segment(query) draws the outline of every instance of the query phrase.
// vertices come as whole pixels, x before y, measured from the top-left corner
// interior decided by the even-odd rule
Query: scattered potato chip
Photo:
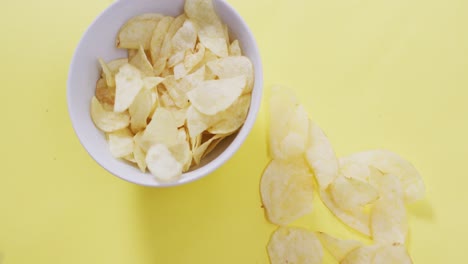
[[[254,81],[254,75],[253,66],[251,62],[247,57],[243,56],[230,56],[208,62],[207,65],[210,70],[217,76],[221,79],[230,78],[241,76],[245,76],[246,80],[246,84],[243,94],[251,92],[253,87]]]
[[[113,107],[115,98],[115,87],[108,87],[106,83],[105,79],[102,78],[97,81],[95,95],[99,102],[103,104],[106,104]]]
[[[313,182],[312,175],[309,171],[308,167],[304,160],[300,159],[287,161],[279,160],[272,160],[266,168],[262,177],[260,187],[263,204],[270,222],[280,225],[285,225],[312,211],[313,189]]]
[[[359,247],[363,245],[362,243],[356,240],[345,240],[336,238],[328,234],[322,232],[318,232],[317,235],[322,244],[332,255],[338,262],[341,262],[350,252]]]
[[[103,74],[106,81],[106,83],[108,87],[115,87],[115,82],[114,75],[110,69],[109,68],[107,64],[101,59],[99,59],[99,62],[102,68]]]
[[[196,46],[195,53],[191,53],[191,52],[187,55],[185,56],[184,61],[184,66],[186,70],[186,71],[190,71],[203,60],[205,53],[205,48],[202,43],[198,43]]]
[[[328,190],[320,190],[320,196],[322,201],[331,212],[346,225],[360,232],[365,235],[370,236],[370,219],[369,215],[360,210],[355,210],[351,212],[341,209],[333,200]]]
[[[424,183],[420,175],[413,165],[398,155],[390,151],[384,150],[373,150],[353,154],[345,159],[351,160],[355,163],[363,165],[372,166],[384,173],[392,174],[400,178],[404,191],[404,198],[406,203],[410,203],[422,199],[424,196],[425,190]]]
[[[162,15],[158,14],[142,14],[131,19],[126,22],[121,28],[118,34],[116,42],[116,46],[119,48],[134,49],[138,49],[142,45],[145,50],[149,50],[152,34],[154,29],[162,18]]]
[[[143,76],[152,76],[153,74],[153,68],[151,63],[148,59],[144,50],[142,46],[141,45],[138,51],[134,57],[129,61],[129,64],[133,65],[135,67],[140,71]]]
[[[160,54],[163,43],[167,32],[169,28],[169,27],[174,20],[174,18],[169,16],[164,16],[159,22],[154,30],[152,34],[150,45],[150,50],[152,61],[155,62],[160,58]]]
[[[158,143],[151,146],[148,151],[146,157],[146,161],[148,168],[155,178],[162,181],[170,181],[175,179],[181,176],[182,172],[182,164],[177,161],[171,153],[165,144],[158,144]]]
[[[321,264],[323,256],[323,249],[315,234],[305,229],[293,227],[279,227],[273,234],[271,237],[267,247],[270,260],[272,264],[284,264],[288,263],[301,264]]]
[[[94,123],[99,129],[105,132],[111,132],[119,130],[124,128],[128,126],[130,122],[129,116],[127,112],[119,113],[114,112],[110,111],[106,111],[103,107],[99,102],[96,97],[93,97],[91,103],[91,116]]]
[[[226,134],[234,132],[242,126],[246,119],[250,105],[251,99],[251,94],[249,94],[240,96],[228,109],[217,114],[216,117],[211,119],[214,124],[209,127],[207,131],[212,134]]]
[[[151,95],[151,91],[146,89],[141,89],[139,93],[135,98],[135,99],[129,108],[129,112],[131,117],[131,130],[136,133],[146,128],[147,124],[147,118],[149,117],[153,104]]]
[[[200,83],[193,89],[187,92],[187,96],[194,107],[199,111],[207,115],[214,115],[226,109],[234,103],[241,94],[245,84],[245,77],[243,76],[233,78],[216,80],[205,81]]]
[[[126,64],[120,68],[119,72],[115,75],[116,85],[116,93],[114,107],[114,112],[122,112],[128,109],[139,92],[143,86],[143,82],[141,76],[141,74],[139,70],[130,64]]]
[[[238,40],[234,40],[230,45],[229,48],[229,56],[241,56],[242,54],[241,48],[240,47],[239,42]]]
[[[356,179],[350,178],[345,177],[340,175],[329,186],[329,190],[333,200],[341,209],[351,211],[358,210],[362,207],[375,201],[379,198],[379,194],[378,190],[368,183]]]
[[[382,246],[377,250],[376,250],[374,258],[372,263],[379,264],[412,264],[412,261],[406,249],[403,245],[399,244],[391,244],[383,246]]]
[[[186,113],[187,117],[187,127],[189,132],[190,138],[195,138],[200,135],[200,134],[211,126],[212,118],[211,116],[208,116],[201,113],[194,107],[193,106],[189,106]]]
[[[373,205],[371,213],[371,228],[373,240],[378,243],[395,243],[404,244],[407,236],[408,230],[407,214],[403,198],[403,191],[400,180],[395,176],[391,174],[384,174],[377,179],[373,179],[378,182],[377,185],[381,196]]]
[[[331,182],[338,176],[338,161],[332,146],[328,139],[322,130],[318,125],[311,121],[310,120],[309,135],[309,144],[306,151],[306,157],[309,165],[313,170],[318,183],[320,188],[324,189],[328,187]]]
[[[183,54],[182,59],[183,61],[184,57],[185,51],[190,50],[194,50],[195,48],[197,37],[197,32],[194,24],[189,20],[185,20],[181,28],[179,28],[172,39],[172,44],[173,50],[176,54],[180,52]]]
[[[109,148],[112,155],[113,156],[117,158],[121,158],[129,155],[132,154],[133,150],[133,135],[131,131],[127,128],[115,131],[108,134],[108,138]]]
[[[355,249],[348,254],[340,263],[341,264],[374,264],[373,260],[375,256],[376,252],[379,248],[379,246],[373,245],[369,246],[362,246]]]
[[[168,148],[176,144],[177,140],[177,126],[174,118],[171,112],[163,107],[159,107],[155,112],[150,123],[147,126],[143,134],[141,139],[140,146],[145,150],[156,144],[162,144],[168,147]]]

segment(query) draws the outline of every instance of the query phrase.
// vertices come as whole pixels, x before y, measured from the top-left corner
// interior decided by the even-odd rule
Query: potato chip
[[[328,234],[322,232],[318,232],[317,235],[322,244],[331,254],[338,262],[342,261],[350,252],[359,247],[363,245],[362,243],[356,240],[347,240],[339,239]]]
[[[273,234],[271,237],[267,247],[271,264],[284,264],[288,263],[303,264],[321,264],[323,257],[323,249],[315,234],[305,229],[294,227],[279,227]]]
[[[107,66],[113,75],[117,74],[121,66],[122,66],[128,63],[129,59],[125,58],[120,58],[122,59],[117,59],[107,62]],[[104,77],[103,75],[102,77]]]
[[[372,166],[384,173],[392,174],[399,177],[403,185],[405,203],[411,203],[421,199],[424,197],[425,189],[424,183],[420,175],[413,165],[396,154],[387,150],[372,150],[353,154],[345,159],[351,160],[355,163],[363,165]]]
[[[196,44],[195,53],[193,53],[189,52],[188,55],[185,56],[184,61],[184,69],[185,67],[186,71],[190,71],[203,60],[205,53],[205,47],[200,43]]]
[[[173,69],[174,73],[174,76],[175,80],[178,80],[182,78],[187,75],[188,72],[183,63],[184,62],[182,62],[173,67],[175,68]]]
[[[118,48],[135,49],[139,49],[141,44],[145,50],[149,50],[152,34],[154,29],[163,16],[159,14],[143,14],[138,16],[134,17],[129,20],[122,26],[120,30],[116,41],[116,45]]]
[[[138,49],[129,49],[127,50],[128,56],[128,60],[129,60],[133,59],[138,52]],[[128,61],[127,62],[128,64]]]
[[[182,172],[183,172],[187,171],[190,167],[192,162],[192,152],[190,149],[190,145],[188,141],[186,139],[186,133],[184,128],[178,130],[177,137],[177,143],[170,147],[169,148],[170,151],[175,159],[181,164],[182,164]]]
[[[240,47],[239,42],[238,40],[235,40],[230,44],[229,49],[229,56],[242,56],[242,52]]]
[[[160,53],[165,37],[170,25],[171,25],[174,20],[174,18],[169,16],[164,16],[159,22],[154,30],[152,34],[150,45],[150,49],[151,57],[152,61],[155,62],[160,58]]]
[[[160,107],[156,109],[151,121],[147,126],[141,138],[140,146],[146,151],[148,149],[153,145],[158,144],[163,144],[168,147],[170,147],[177,143],[177,127],[172,113],[163,107]]]
[[[406,249],[403,245],[399,244],[391,244],[383,246],[382,246],[377,250],[376,250],[374,258],[372,263],[379,264],[411,264],[413,263]]]
[[[362,246],[355,249],[348,254],[340,263],[341,264],[378,264],[374,262],[373,262],[376,252],[379,248],[379,246],[373,245],[369,246]]]
[[[207,129],[211,126],[213,117],[205,115],[199,112],[195,107],[191,106],[189,106],[186,113],[187,121],[186,119],[187,129],[188,129],[190,138],[194,138],[198,136]]]
[[[99,62],[101,66],[104,77],[106,81],[106,83],[108,87],[115,87],[115,82],[114,75],[109,68],[105,62],[101,59],[99,59]]]
[[[316,178],[320,188],[325,189],[338,175],[338,161],[332,146],[330,142],[322,130],[318,125],[311,121],[309,129],[309,144],[306,151],[306,158],[310,167],[311,167],[314,172]]]
[[[133,150],[133,135],[131,131],[127,128],[126,128],[112,132],[108,134],[108,139],[109,149],[112,155],[116,158],[121,158],[126,156],[132,154]]]
[[[260,187],[263,203],[268,219],[273,223],[280,225],[286,225],[302,216],[312,212],[313,188],[313,179],[307,165],[304,160],[300,159],[287,161],[279,160],[272,160],[266,168],[262,177]]]
[[[208,140],[202,143],[200,146],[193,150],[193,159],[196,165],[197,164],[198,165],[203,157],[207,151],[208,147],[215,141],[224,137],[226,136],[222,135],[214,135]]]
[[[227,109],[217,114],[215,119],[213,120],[215,124],[210,126],[207,131],[212,134],[226,134],[234,132],[242,126],[246,119],[250,105],[251,99],[251,94],[246,94],[248,95],[243,95]]]
[[[306,112],[302,105],[298,105],[295,109],[288,123],[287,133],[281,141],[279,145],[280,156],[277,158],[288,159],[302,157],[304,154],[308,141],[309,120]]]
[[[161,83],[165,80],[165,78],[159,77],[146,77],[144,78],[143,79],[143,87],[146,89],[150,90],[156,88],[157,85]]]
[[[180,108],[186,108],[189,104],[188,92],[195,88],[197,86],[203,81],[204,73],[204,67],[191,74],[186,76],[182,79],[180,81],[176,81],[174,76],[168,76],[163,83],[168,93],[176,105]]]
[[[344,210],[358,210],[362,207],[375,201],[379,198],[379,194],[378,190],[368,183],[356,179],[350,178],[345,177],[340,175],[331,183],[329,187],[329,191],[336,205],[337,205]]]
[[[124,128],[128,126],[130,122],[130,118],[127,112],[119,113],[114,112],[105,110],[101,104],[96,97],[93,97],[91,103],[91,116],[94,123],[99,129],[105,132],[111,132],[119,130]]]
[[[172,39],[172,43],[173,51],[174,53],[183,52],[182,61],[185,56],[184,55],[186,50],[194,50],[195,48],[197,37],[197,32],[194,24],[189,20],[185,20],[181,28],[179,28]]]
[[[134,157],[133,153],[131,153],[121,158],[129,162],[137,164],[136,163],[136,161]]]
[[[136,141],[134,140],[133,152],[135,160],[139,169],[144,173],[146,172],[146,166],[147,168],[146,161],[146,154]]]
[[[243,94],[252,92],[254,81],[254,74],[253,67],[251,61],[247,57],[243,56],[236,56],[234,57],[226,57],[211,61],[207,63],[208,68],[217,76],[221,79],[236,77],[241,76],[246,76],[246,84]]]
[[[184,60],[185,56],[185,51],[180,51],[178,52],[173,54],[169,59],[166,65],[166,67],[172,68],[177,64],[181,63]]]
[[[397,243],[404,244],[407,236],[408,230],[407,214],[403,198],[403,191],[400,180],[395,176],[391,174],[386,174],[374,180],[379,182],[377,184],[381,196],[373,205],[371,213],[371,228],[373,240],[378,243]]]
[[[126,64],[120,68],[119,72],[115,75],[116,85],[116,93],[114,107],[114,112],[122,112],[126,110],[130,106],[137,95],[143,86],[143,82],[141,78],[141,74],[139,70],[135,67],[129,64]]]
[[[181,176],[182,172],[182,164],[177,161],[169,150],[167,146],[163,144],[154,144],[148,151],[146,157],[146,162],[148,168],[155,178],[161,181],[171,181],[176,179]]]
[[[216,80],[204,81],[200,83],[193,89],[187,92],[187,96],[194,107],[202,113],[209,115],[214,115],[226,109],[233,104],[236,99],[240,96],[245,85],[245,77],[242,76],[232,78]]]
[[[222,141],[226,138],[230,136],[232,134],[224,134],[220,137],[212,141],[211,143],[205,151],[206,152],[202,155],[202,159],[203,158],[213,151],[216,147]]]
[[[353,210],[352,212],[344,210],[335,203],[328,190],[320,190],[320,196],[322,201],[331,212],[346,225],[360,232],[365,235],[370,236],[370,215],[366,214],[361,210]]]
[[[151,91],[146,89],[141,89],[139,93],[136,97],[132,104],[129,108],[129,112],[131,117],[131,130],[136,133],[146,128],[147,124],[147,118],[149,117],[153,104],[151,95]]]
[[[226,57],[228,54],[227,42],[224,31],[223,25],[215,11],[211,0],[186,0],[184,8],[185,12],[188,18],[195,24],[198,29],[198,36],[201,43],[208,49],[209,49],[219,57]]]
[[[169,110],[172,114],[173,116],[177,127],[179,128],[185,125],[186,118],[187,114],[188,107],[184,108],[172,107],[168,107],[167,110]]]
[[[109,105],[113,107],[115,98],[115,87],[108,87],[105,79],[102,78],[97,81],[95,95],[99,102],[103,104]]]
[[[148,59],[144,50],[142,46],[141,45],[137,53],[129,62],[129,64],[133,65],[135,67],[140,71],[143,76],[153,76],[153,68],[151,63]]]

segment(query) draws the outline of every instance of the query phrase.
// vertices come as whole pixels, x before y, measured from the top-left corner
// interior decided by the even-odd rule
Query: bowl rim
[[[87,145],[86,140],[80,132],[78,116],[75,116],[74,103],[71,97],[71,87],[73,86],[71,80],[74,73],[73,69],[78,59],[78,52],[85,44],[84,39],[103,16],[110,12],[119,5],[130,0],[117,0],[102,11],[87,28],[81,36],[80,40],[74,51],[67,78],[67,109],[74,132],[82,146],[91,158],[103,168],[113,175],[125,181],[142,186],[162,188],[167,187],[171,187],[186,184],[204,178],[216,170],[228,161],[240,148],[253,128],[257,119],[261,104],[263,92],[263,67],[260,53],[257,42],[251,30],[247,24],[237,11],[228,3],[224,0],[213,0],[215,6],[221,4],[227,8],[246,31],[247,36],[252,40],[251,47],[252,53],[255,58],[248,58],[257,60],[257,65],[254,65],[254,86],[252,92],[252,99],[246,120],[240,129],[234,134],[235,138],[229,144],[218,156],[206,164],[192,171],[184,173],[178,180],[171,182],[154,181],[152,185],[138,182],[130,177],[123,176],[111,168],[95,153],[93,153]],[[258,95],[254,98],[254,92]]]

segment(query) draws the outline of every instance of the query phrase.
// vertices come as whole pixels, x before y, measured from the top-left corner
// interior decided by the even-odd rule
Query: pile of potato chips
[[[99,60],[102,70],[101,78],[97,82],[95,95],[91,103],[91,116],[96,126],[106,134],[111,154],[117,158],[122,158],[137,165],[144,173],[147,167],[158,181],[171,181],[180,177],[182,173],[199,164],[202,158],[215,148],[218,143],[235,132],[243,125],[249,110],[254,80],[253,66],[250,60],[242,54],[239,42],[235,40],[230,42],[227,26],[221,22],[214,9],[211,0],[187,0],[184,7],[184,13],[176,18],[159,14],[142,14],[127,21],[119,31],[116,42],[116,47],[128,50],[128,57],[106,62]]]
[[[322,245],[341,263],[355,264],[378,263],[412,263],[405,246],[408,229],[406,205],[423,198],[425,190],[423,180],[417,171],[409,162],[392,152],[384,150],[365,151],[345,157],[337,158],[331,144],[319,126],[309,119],[308,115],[291,90],[280,87],[273,87],[269,105],[270,118],[269,123],[269,152],[272,159],[263,173],[260,189],[264,207],[269,221],[280,226],[273,234],[268,245],[268,250],[271,263],[322,263],[323,250]],[[315,233],[305,229],[287,226],[292,222],[313,210],[313,194],[315,190],[319,192],[321,199],[331,212],[345,224],[371,238],[374,244],[366,245],[356,240],[342,240],[320,232]]]

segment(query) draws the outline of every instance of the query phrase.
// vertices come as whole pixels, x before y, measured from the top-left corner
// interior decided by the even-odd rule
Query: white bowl
[[[167,15],[175,16],[182,13],[185,0],[119,0],[106,9],[90,26],[82,38],[76,50],[70,67],[67,86],[67,94],[68,108],[73,127],[82,145],[93,159],[109,172],[122,179],[139,185],[161,187],[179,185],[193,181],[209,174],[226,162],[240,147],[253,127],[260,105],[262,93],[263,80],[261,60],[258,48],[252,33],[246,24],[237,12],[223,0],[214,0],[214,5],[219,17],[229,26],[231,38],[239,40],[244,54],[252,61],[255,72],[255,80],[250,109],[245,123],[239,132],[219,144],[215,150],[205,157],[201,165],[183,174],[179,180],[170,183],[158,182],[148,173],[143,173],[135,166],[111,156],[104,135],[95,126],[90,117],[90,103],[95,91],[95,86],[100,70],[97,60],[99,56],[106,61],[127,56],[126,51],[118,49],[114,46],[116,36],[119,29],[127,20],[134,16],[145,13],[161,13]]]

